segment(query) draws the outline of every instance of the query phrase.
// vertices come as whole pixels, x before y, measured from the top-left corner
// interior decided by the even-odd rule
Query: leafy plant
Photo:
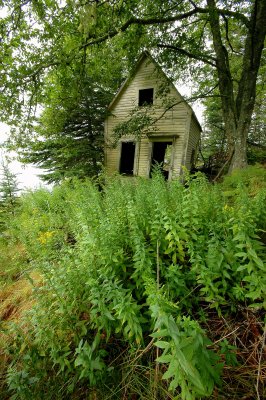
[[[222,351],[209,340],[202,326],[208,318],[207,310],[213,310],[221,316],[233,313],[241,306],[262,310],[265,297],[264,248],[259,239],[260,224],[265,212],[261,205],[265,200],[265,189],[251,196],[243,185],[234,199],[223,194],[223,186],[209,184],[201,174],[187,180],[185,186],[178,181],[167,182],[156,172],[152,179],[125,180],[121,177],[105,178],[104,184],[97,181],[82,182],[75,180],[56,187],[52,191],[40,190],[23,196],[20,212],[9,226],[11,234],[23,243],[32,265],[38,266],[44,278],[43,286],[35,289],[35,304],[21,322],[22,330],[13,326],[14,342],[6,351],[13,360],[8,372],[9,387],[12,398],[82,398],[86,395],[118,399],[124,396],[137,394],[143,398],[166,396],[188,400],[209,396],[221,383],[222,361],[226,353],[226,362],[234,362],[231,346],[222,341]],[[60,394],[55,393],[60,385]],[[136,388],[137,382],[143,390]],[[150,385],[144,390],[148,380]]]

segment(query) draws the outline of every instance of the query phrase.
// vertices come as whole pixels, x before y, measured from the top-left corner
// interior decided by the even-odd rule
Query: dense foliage
[[[262,311],[265,306],[265,248],[262,243],[266,217],[266,188],[265,169],[255,170],[255,181],[240,176],[232,177],[223,185],[211,186],[202,175],[187,180],[185,185],[177,181],[166,183],[158,173],[150,180],[129,180],[119,177],[99,182],[71,182],[54,188],[52,192],[43,189],[23,196],[19,212],[9,227],[10,239],[23,244],[30,266],[39,270],[43,277],[43,285],[34,287],[35,304],[18,326],[9,329],[13,338],[6,349],[10,362],[7,377],[9,396],[13,399],[113,399],[130,398],[151,399],[162,398],[190,400],[211,395],[215,386],[221,398],[226,398],[220,379],[223,364],[236,363],[235,347],[222,338],[213,344],[207,336],[206,323],[210,323],[210,311],[224,318],[238,313],[241,309]],[[263,385],[259,384],[257,390],[263,395]]]

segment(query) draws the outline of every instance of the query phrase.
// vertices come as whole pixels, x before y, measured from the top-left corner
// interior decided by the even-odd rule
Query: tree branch
[[[119,27],[112,30],[98,38],[94,35],[88,36],[86,43],[79,47],[82,49],[92,45],[99,44],[109,39],[114,37],[120,33],[125,31],[132,25],[144,25],[161,24],[165,24],[171,22],[181,21],[190,17],[197,14],[209,14],[209,8],[198,7],[195,3],[190,1],[194,8],[186,13],[177,14],[172,16],[166,17],[159,17],[141,18],[133,17],[129,18],[126,22]],[[249,20],[244,14],[237,12],[225,9],[221,9],[217,8],[216,12],[220,15],[224,15],[232,17],[242,21],[246,27],[249,27]]]
[[[197,6],[194,1],[190,0],[189,1],[195,9],[196,7],[197,9]]]
[[[157,117],[150,117],[151,111],[150,106],[141,108],[137,107],[131,111],[131,114],[129,119],[120,123],[115,127],[113,136],[114,140],[111,144],[112,148],[116,146],[118,141],[125,132],[126,130],[128,135],[129,134],[135,135],[136,137],[140,137],[140,135],[148,135],[151,131],[151,126],[156,132],[156,128],[155,124],[164,117],[165,114],[174,107],[182,103],[185,103],[189,101],[193,101],[198,100],[202,98],[215,97],[220,97],[220,95],[209,94],[218,86],[216,85],[205,93],[201,95],[193,96],[189,98],[185,99],[183,98],[165,107],[162,113]]]
[[[225,22],[225,29],[226,35],[226,39],[230,48],[233,53],[240,55],[241,53],[234,50],[234,49],[230,41],[229,34],[229,29],[228,20],[227,18],[223,13],[222,16]]]
[[[174,107],[184,102],[190,102],[205,98],[207,98],[222,97],[219,95],[210,95],[210,93],[218,86],[216,85],[204,94],[190,97],[191,98],[185,99],[179,100],[179,101],[174,103],[167,107],[159,117],[155,118],[151,125],[153,125],[161,119],[166,113],[166,112],[170,110]]]
[[[25,82],[34,80],[38,75],[40,73],[44,70],[54,66],[58,66],[60,65],[60,61],[52,61],[45,64],[42,64],[38,66],[37,67],[34,71],[29,74],[25,76]]]
[[[145,19],[138,18],[134,17],[129,18],[125,23],[118,28],[112,30],[106,34],[98,38],[94,37],[94,40],[89,41],[80,46],[80,49],[88,47],[88,46],[101,43],[113,37],[122,32],[124,32],[132,25],[142,25],[163,24],[178,21],[185,19],[194,15],[198,13],[198,9],[194,9],[185,13],[167,17],[165,18],[159,18],[153,17]],[[87,39],[93,38],[92,36]]]
[[[190,58],[198,60],[208,64],[215,68],[217,67],[216,64],[216,59],[213,57],[205,55],[197,55],[190,52],[177,46],[171,45],[157,44],[157,47],[160,48],[165,48],[176,51]]]

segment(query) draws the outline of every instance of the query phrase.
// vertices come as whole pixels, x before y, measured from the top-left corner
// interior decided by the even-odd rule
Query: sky
[[[21,190],[31,189],[35,189],[41,186],[45,186],[43,182],[38,178],[38,174],[42,173],[43,171],[31,165],[25,166],[13,158],[17,157],[15,152],[10,153],[6,153],[0,148],[0,165],[2,165],[2,162],[5,158],[5,154],[12,159],[11,163],[9,165],[10,170],[17,175],[17,179],[18,185]],[[0,122],[0,146],[8,137],[9,131],[9,127],[5,124]]]

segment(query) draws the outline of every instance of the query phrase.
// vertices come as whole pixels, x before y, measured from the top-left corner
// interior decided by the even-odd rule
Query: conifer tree
[[[2,231],[9,216],[13,216],[14,215],[17,204],[19,188],[18,187],[17,176],[11,171],[7,159],[2,161],[0,180],[0,228]]]

